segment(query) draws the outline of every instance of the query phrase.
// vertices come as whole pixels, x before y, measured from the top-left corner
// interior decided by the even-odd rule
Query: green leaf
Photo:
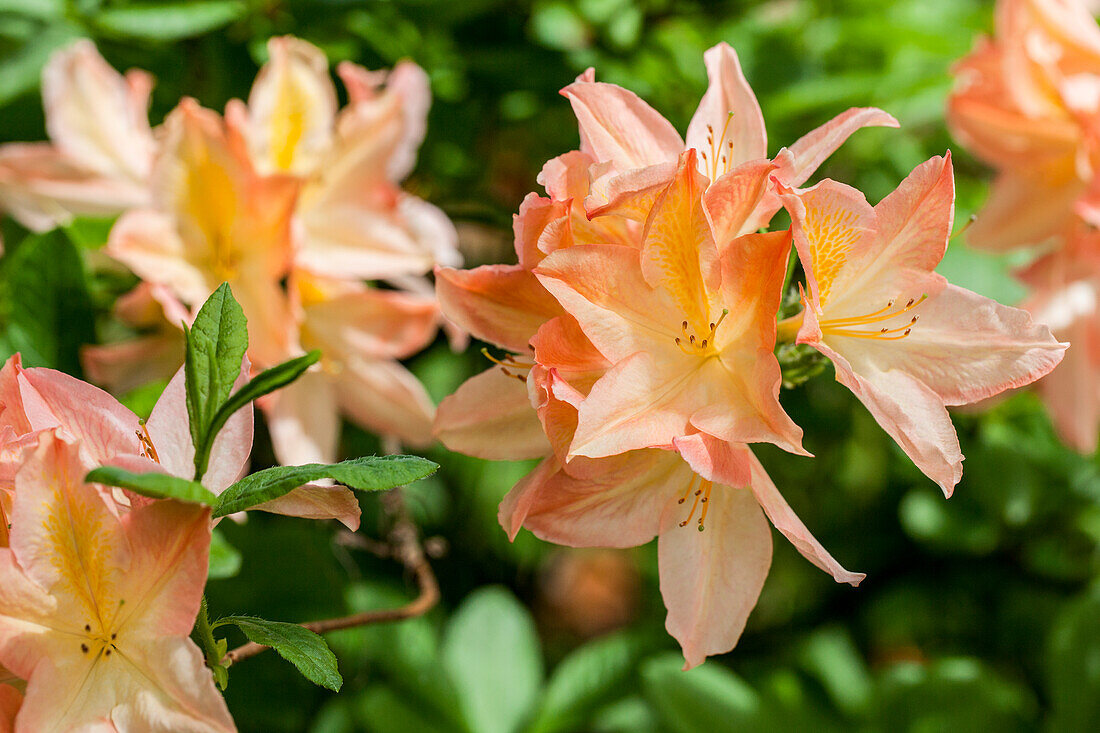
[[[78,30],[66,24],[57,24],[46,28],[33,36],[15,52],[0,61],[0,106],[5,105],[20,96],[38,88],[41,70],[52,53],[77,39],[80,35]]]
[[[298,624],[270,621],[250,616],[231,616],[219,619],[213,626],[218,627],[229,624],[236,625],[250,641],[270,647],[292,664],[310,681],[335,692],[339,692],[343,680],[338,670],[337,659],[325,642],[319,635]]]
[[[242,554],[227,541],[222,533],[215,528],[212,532],[209,554],[208,573],[208,580],[233,578],[239,573],[242,563]]]
[[[62,18],[65,12],[65,0],[0,0],[0,13],[11,13],[46,20],[56,20]]]
[[[196,449],[195,458],[196,478],[201,478],[205,474],[214,435],[209,435],[215,416],[230,396],[234,383],[240,374],[248,343],[246,319],[228,284],[224,282],[207,300],[199,311],[191,328],[186,331],[187,342],[185,366],[186,401],[192,439]]]
[[[167,42],[198,36],[226,25],[243,17],[247,11],[247,5],[237,0],[204,0],[206,1],[142,5],[133,5],[103,10],[94,20],[95,25],[106,33],[140,39]]]
[[[703,730],[765,730],[761,704],[759,696],[749,685],[727,668],[714,664],[706,664],[686,672],[682,672],[683,658],[675,654],[666,654],[645,662],[642,669],[643,688],[647,699],[654,707],[670,731],[692,733]]]
[[[385,686],[377,685],[364,691],[356,701],[356,711],[363,730],[369,730],[375,733],[406,733],[410,731],[421,733],[447,733],[456,729],[435,717],[430,709],[418,704],[407,696]]]
[[[196,456],[200,453],[208,456],[217,435],[232,415],[256,399],[291,383],[321,358],[321,352],[317,350],[265,370],[255,378],[249,381],[227,399],[216,412],[205,434],[201,444],[197,443]]]
[[[439,466],[433,462],[416,456],[395,455],[391,456],[357,458],[330,465],[312,464],[297,466],[276,466],[247,476],[226,489],[220,496],[214,511],[214,517],[225,516],[278,498],[307,483],[322,479],[331,479],[358,491],[377,491],[391,489],[431,475]]]
[[[134,473],[111,465],[95,469],[87,474],[85,481],[124,488],[144,496],[156,499],[171,499],[210,506],[215,504],[217,497],[197,482],[166,474],[156,473]]]
[[[95,218],[91,217],[78,217],[63,227],[65,233],[76,246],[86,249],[95,250],[101,249],[106,243],[111,229],[118,217]]]
[[[596,708],[609,702],[617,688],[622,687],[633,672],[638,654],[637,644],[627,635],[618,634],[602,637],[575,650],[559,663],[550,678],[533,721],[527,729],[528,733],[546,733],[586,729],[586,719]]]
[[[1054,622],[1049,638],[1046,663],[1048,692],[1057,725],[1050,727],[1050,731],[1097,730],[1100,725],[1100,655],[1100,627],[1096,621],[1100,616],[1100,595],[1094,593],[1068,603]]]
[[[441,651],[442,661],[458,693],[460,704],[469,729],[483,733],[509,733],[516,730],[536,702],[543,677],[542,658],[538,638],[529,612],[505,589],[499,587],[481,588],[471,594],[455,612],[445,633]]]
[[[45,366],[80,375],[79,349],[83,344],[95,342],[93,310],[83,263],[74,246],[59,231],[27,237],[6,260],[3,312],[7,322],[6,336],[11,349],[22,352],[25,365]]]

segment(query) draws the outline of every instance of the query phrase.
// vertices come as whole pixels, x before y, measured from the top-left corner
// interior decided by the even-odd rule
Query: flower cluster
[[[1100,340],[1100,239],[1095,231],[1100,222],[1100,30],[1086,0],[997,0],[994,37],[981,39],[976,49],[956,66],[957,86],[948,102],[947,117],[954,134],[969,150],[997,171],[989,199],[966,234],[975,247],[1001,251],[1024,247],[1039,247],[1040,257],[1018,275],[1032,292],[1023,306],[1075,344],[1063,367],[1037,385],[1064,442],[1083,452],[1095,451],[1100,427]]]
[[[179,327],[221,282],[230,283],[247,316],[252,337],[249,356],[260,369],[316,348],[324,353],[319,367],[289,388],[261,402],[280,462],[330,461],[335,457],[341,413],[371,430],[415,446],[425,444],[435,408],[421,385],[399,362],[433,340],[441,319],[427,274],[436,263],[458,264],[456,232],[442,211],[399,188],[414,165],[430,102],[427,76],[415,63],[400,63],[392,72],[372,72],[346,61],[337,68],[350,102],[341,110],[323,52],[302,40],[283,36],[268,42],[269,60],[260,71],[246,103],[231,101],[224,117],[185,98],[154,131],[145,116],[152,82],[142,71],[118,75],[85,40],[55,55],[42,73],[49,142],[0,147],[0,204],[31,229],[47,229],[78,215],[120,215],[105,250],[145,281],[116,306],[119,319],[147,333],[137,341],[92,348],[86,354],[87,369],[98,381],[118,391],[173,373],[181,360]],[[387,289],[368,286],[367,281],[386,281]]]
[[[923,471],[949,494],[961,476],[962,455],[946,407],[972,402],[1034,380],[1053,369],[1065,348],[1027,314],[949,284],[933,271],[945,252],[952,223],[954,195],[950,155],[924,162],[889,196],[873,208],[858,190],[832,180],[799,189],[846,137],[865,125],[897,126],[892,117],[877,109],[851,109],[768,159],[762,114],[732,48],[721,43],[704,55],[710,84],[683,138],[662,116],[631,92],[585,74],[563,90],[579,120],[581,148],[549,161],[538,176],[548,195],[529,194],[515,219],[516,265],[492,265],[469,270],[437,268],[437,290],[445,313],[475,336],[511,353],[488,357],[497,364],[440,404],[435,432],[449,448],[489,459],[544,458],[500,504],[500,521],[511,537],[523,526],[546,540],[573,546],[631,547],[658,537],[660,587],[668,610],[666,629],[681,642],[688,668],[734,646],[763,585],[771,560],[770,520],[809,560],[841,582],[857,585],[864,576],[847,571],[823,549],[792,511],[747,445],[764,441],[803,456],[802,433],[778,403],[782,374],[774,353],[777,337],[815,348],[833,361],[838,376]],[[776,324],[787,281],[792,239],[806,279],[802,313]],[[794,223],[789,231],[760,231],[785,207]]]

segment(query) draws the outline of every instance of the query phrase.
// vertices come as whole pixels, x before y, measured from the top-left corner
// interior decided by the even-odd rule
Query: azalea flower
[[[146,205],[149,199],[148,183],[156,145],[147,118],[152,79],[146,72],[132,70],[121,76],[98,53],[92,41],[81,40],[53,55],[42,71],[42,87],[47,131],[53,143],[14,143],[0,146],[0,205],[27,228],[43,231],[68,222],[74,215],[107,216],[118,214],[127,208]]]
[[[330,462],[336,459],[340,414],[378,434],[396,437],[406,445],[422,447],[430,443],[434,406],[421,383],[398,361],[419,352],[434,339],[439,323],[439,307],[434,297],[405,292],[375,289],[358,282],[325,277],[297,268],[289,284],[300,328],[299,339],[304,349],[319,349],[323,355],[319,368],[303,375],[294,383],[261,400],[276,453],[281,463]]]
[[[286,355],[299,352],[289,300],[279,283],[288,271],[291,254],[290,221],[296,194],[294,182],[258,175],[217,114],[186,98],[164,121],[160,151],[155,164],[152,187],[153,207],[127,211],[111,229],[106,251],[146,281],[163,286],[184,303],[196,309],[223,282],[229,282],[249,321],[250,357],[260,365],[269,366],[282,361]]]
[[[1021,306],[1033,314],[1036,320],[1048,324],[1056,336],[1073,344],[1058,368],[1037,383],[1036,388],[1048,409],[1058,434],[1064,442],[1084,454],[1096,451],[1100,421],[1100,277],[1100,236],[1095,229],[1079,222],[1065,233],[1060,244],[1054,251],[1032,264],[1021,273],[1021,278],[1032,288],[1032,292]]]
[[[401,190],[397,184],[412,171],[425,131],[431,94],[426,73],[410,61],[399,64],[390,72],[372,72],[346,61],[337,70],[348,92],[349,106],[337,111],[336,93],[323,51],[293,36],[269,40],[270,61],[260,70],[250,94],[247,107],[235,99],[227,108],[227,120],[244,139],[255,168],[264,174],[285,173],[300,179],[303,185],[296,211],[297,243],[296,264],[325,276],[375,279],[426,274],[436,264],[459,265],[456,230],[439,209]]]
[[[968,233],[968,240],[979,247],[1001,250],[1040,242],[1061,232],[1076,212],[1096,224],[1100,222],[1100,184],[1094,185],[1100,152],[1096,115],[1100,110],[1100,32],[1089,8],[1080,0],[1000,0],[997,5],[995,38],[982,40],[974,52],[956,66],[957,87],[948,101],[947,118],[956,138],[997,171],[989,199]]]
[[[143,421],[104,391],[61,372],[43,368],[22,368],[16,355],[0,371],[0,395],[6,408],[0,415],[0,423],[10,420],[20,428],[0,428],[9,437],[0,449],[0,494],[4,486],[3,477],[15,473],[43,431],[55,430],[78,443],[84,460],[92,466],[115,465],[138,472],[162,472],[190,479],[194,471],[194,448],[190,433],[182,368],[173,378],[154,407],[148,421]],[[249,405],[232,416],[213,443],[208,471],[200,480],[209,491],[219,495],[245,473],[254,438],[252,409]],[[311,518],[336,518],[352,529],[358,528],[360,508],[353,494],[343,486],[301,486],[285,496],[253,508],[274,513]],[[9,388],[13,383],[17,391],[12,397]]]
[[[575,547],[631,547],[647,543],[657,535],[660,587],[668,613],[665,628],[682,644],[686,670],[703,662],[706,656],[727,652],[734,647],[756,602],[770,567],[772,547],[768,518],[806,558],[840,582],[858,585],[865,576],[845,570],[813,537],[789,507],[750,450],[742,445],[723,452],[723,459],[745,473],[743,481],[731,487],[705,478],[696,471],[705,467],[694,462],[697,456],[714,456],[716,450],[684,444],[681,454],[657,450],[636,451],[597,462],[602,469],[583,479],[567,474],[554,459],[547,459],[513,489],[501,504],[499,519],[511,539],[523,526],[544,540]],[[697,436],[690,444],[706,440]]]
[[[916,168],[896,190],[872,208],[858,190],[829,179],[803,191],[789,191],[782,196],[792,218],[794,239],[809,287],[804,312],[781,326],[786,335],[797,333],[796,342],[811,345],[834,362],[837,380],[853,391],[917,466],[949,495],[961,477],[963,457],[946,406],[972,403],[1032,382],[1051,371],[1061,359],[1067,344],[1057,343],[1046,326],[1035,324],[1029,314],[950,284],[934,271],[946,249],[953,219],[954,187],[950,155],[930,159]]]
[[[208,508],[167,501],[150,502],[119,515],[95,486],[82,483],[82,478],[94,465],[83,459],[81,447],[48,430],[17,474],[11,547],[0,550],[0,662],[27,681],[26,694],[15,721],[15,732],[65,731],[83,729],[190,731],[233,731],[233,722],[198,649],[189,637],[205,586],[211,526]]]
[[[581,150],[595,160],[593,190],[585,203],[590,213],[614,211],[643,220],[653,199],[672,177],[686,148],[696,150],[695,164],[706,181],[704,205],[719,244],[766,226],[781,206],[767,176],[745,175],[768,164],[766,131],[760,107],[742,72],[736,52],[724,41],[703,54],[710,83],[689,125],[685,141],[669,122],[632,92],[612,84],[596,82],[591,70],[561,92],[570,100],[580,126]],[[773,177],[790,186],[800,185],[855,131],[866,126],[898,126],[895,118],[875,108],[853,108],[803,137],[775,157]]]

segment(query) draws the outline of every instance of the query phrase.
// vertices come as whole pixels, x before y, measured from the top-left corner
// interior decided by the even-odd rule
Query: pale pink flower
[[[975,402],[1036,380],[1057,366],[1067,345],[1056,342],[1046,326],[1035,324],[1029,314],[952,285],[934,271],[945,253],[953,219],[954,187],[950,156],[933,158],[917,167],[895,191],[872,208],[859,190],[830,180],[782,197],[793,220],[794,240],[810,287],[804,312],[782,326],[785,332],[797,331],[797,342],[811,345],[833,361],[838,381],[850,388],[920,469],[950,495],[961,476],[963,456],[946,407]]]
[[[53,143],[16,143],[0,146],[0,206],[30,229],[45,230],[68,222],[74,215],[109,216],[149,202],[148,180],[156,147],[147,117],[152,78],[144,72],[133,70],[121,76],[99,55],[92,41],[82,40],[53,55],[41,73],[47,130]]]
[[[189,638],[206,580],[211,522],[208,508],[168,501],[150,502],[119,515],[94,485],[84,484],[82,478],[93,465],[84,460],[79,446],[47,430],[16,476],[16,495],[10,547],[0,550],[0,662],[28,683],[15,723],[15,733],[80,730],[233,731],[233,722],[199,650]]]

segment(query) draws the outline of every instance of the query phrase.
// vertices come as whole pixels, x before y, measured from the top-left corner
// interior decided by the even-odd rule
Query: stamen
[[[684,527],[690,522],[700,502],[700,498],[703,492],[702,483],[699,488],[694,492],[695,500],[688,517],[681,522],[679,526]],[[694,475],[692,480],[694,482]]]
[[[679,505],[685,503],[686,499],[690,494],[695,481],[697,475],[693,474],[690,480],[686,490],[684,494],[678,501]]]
[[[712,486],[712,482],[704,480],[702,485],[705,494],[701,500],[702,506],[701,514],[698,523],[698,531],[702,532],[705,528],[705,521],[709,506],[709,500]]]

